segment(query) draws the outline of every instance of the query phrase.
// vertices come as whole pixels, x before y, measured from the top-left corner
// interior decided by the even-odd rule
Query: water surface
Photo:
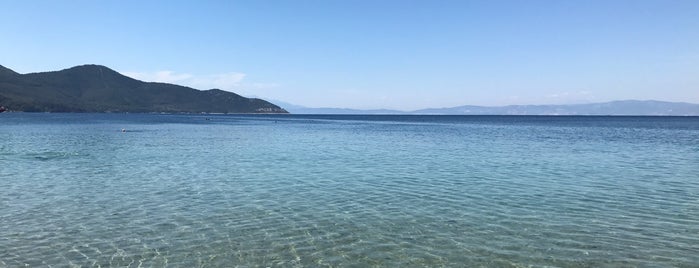
[[[31,266],[230,267],[382,266],[403,267],[475,266],[498,267],[697,267],[699,258],[699,117],[411,116],[195,115],[73,114],[43,114],[5,113],[0,118],[0,267]]]

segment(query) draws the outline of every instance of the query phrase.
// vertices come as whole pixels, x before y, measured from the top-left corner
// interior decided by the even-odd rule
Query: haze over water
[[[475,266],[500,267],[541,266],[566,267],[696,267],[699,262],[699,117],[418,116],[178,115],[88,114],[35,114],[13,113],[0,116],[0,267],[31,266],[111,266],[246,267],[425,266]]]

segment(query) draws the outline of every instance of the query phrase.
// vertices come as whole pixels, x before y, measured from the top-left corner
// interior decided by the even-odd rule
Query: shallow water
[[[399,116],[201,115],[55,114],[0,113],[0,266],[137,266],[228,267],[375,266],[596,267],[697,267],[699,258],[699,117]]]

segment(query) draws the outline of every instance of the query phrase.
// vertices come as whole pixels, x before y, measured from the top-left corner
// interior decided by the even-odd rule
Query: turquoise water
[[[488,267],[699,267],[699,117],[361,116],[241,116],[92,114],[44,114],[0,113],[0,267],[32,266],[229,267],[332,267],[339,266],[438,267],[481,266]]]

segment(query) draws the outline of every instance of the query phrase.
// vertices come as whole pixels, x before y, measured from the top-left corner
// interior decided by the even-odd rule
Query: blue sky
[[[26,1],[0,0],[0,64],[21,73],[57,70],[88,63],[101,64],[141,80],[171,82],[203,89],[216,87],[248,96],[254,96],[312,107],[331,107],[412,109],[466,105],[549,104],[582,103],[626,99],[650,99],[699,103],[699,0],[528,1],[388,1],[332,0],[256,1]]]

